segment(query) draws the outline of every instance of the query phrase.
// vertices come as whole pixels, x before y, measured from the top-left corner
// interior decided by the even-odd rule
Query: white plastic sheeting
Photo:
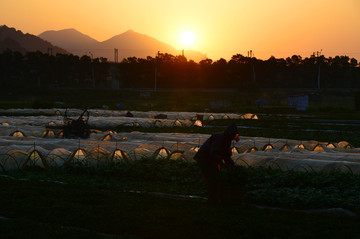
[[[132,115],[136,118],[154,118],[161,114],[167,116],[167,119],[176,120],[176,119],[185,120],[196,120],[197,115],[203,115],[203,120],[222,119],[257,119],[258,117],[254,114],[247,113],[247,114],[222,113],[194,112],[178,112],[150,111],[146,112],[138,111],[131,111]],[[56,116],[58,118],[65,114],[66,109],[33,109],[29,108],[27,109],[0,109],[0,114],[13,115],[40,115],[36,117]],[[118,117],[125,116],[128,111],[121,111],[97,109],[90,109],[89,112],[91,117],[97,117],[101,116],[106,117]],[[67,109],[67,113],[69,117],[74,117],[78,116],[84,111],[80,109],[73,109]]]
[[[137,160],[147,157],[152,157],[158,159],[162,158],[187,160],[186,161],[193,162],[193,156],[197,152],[191,149],[197,145],[199,141],[204,141],[207,135],[177,134],[149,134],[136,132],[134,133],[110,134],[122,140],[119,141],[100,141],[96,138],[91,138],[86,140],[33,137],[15,138],[10,136],[6,137],[0,137],[0,164],[3,171],[18,169],[28,166],[36,166],[45,168],[52,167],[60,167],[66,162],[78,164],[82,164],[99,166],[124,160]]]
[[[127,133],[103,132],[85,140],[52,138],[36,137],[32,136],[22,137],[0,136],[0,166],[3,171],[20,169],[29,166],[34,166],[46,168],[51,167],[60,167],[66,163],[71,163],[98,166],[104,166],[126,160],[137,160],[151,157],[157,159],[165,158],[171,160],[183,160],[189,162],[194,162],[193,158],[198,148],[210,135],[202,134],[160,133],[147,133],[137,132]],[[237,165],[277,168],[283,170],[310,171],[317,171],[328,172],[337,171],[355,173],[360,173],[360,149],[351,147],[347,142],[332,143],[333,147],[327,147],[327,142],[289,140],[283,139],[271,139],[255,137],[240,137],[240,142],[234,142],[232,149],[233,159]],[[100,139],[110,135],[112,140],[102,141]]]
[[[88,122],[91,128],[111,128],[125,126],[131,127],[133,126],[138,127],[149,128],[172,127],[183,127],[202,126],[203,123],[199,120],[194,121],[194,122],[188,119],[163,119],[141,118],[129,117],[117,116],[119,117],[111,116],[106,117],[102,116],[96,117],[90,117]],[[50,116],[43,117],[31,116],[26,116],[14,117],[10,119],[6,116],[0,116],[0,122],[3,121],[11,122],[6,125],[0,125],[1,128],[10,128],[28,126],[40,126],[45,127],[49,126],[56,127],[61,127],[63,123],[63,119],[58,117]]]
[[[93,131],[90,138],[85,140],[71,139],[64,139],[57,137],[62,131],[45,129],[47,125],[62,126],[62,115],[65,110],[49,109],[37,110],[31,109],[15,110],[0,110],[0,112],[8,114],[43,114],[48,116],[0,116],[0,167],[3,171],[20,169],[29,166],[33,166],[45,168],[52,167],[60,167],[67,163],[71,163],[98,166],[102,166],[128,160],[138,160],[145,157],[158,159],[165,158],[171,160],[183,160],[189,162],[194,162],[193,158],[200,146],[211,135],[201,134],[161,133],[143,133],[139,132],[125,133],[118,133],[110,131],[104,132],[97,130]],[[333,142],[302,141],[282,139],[272,139],[256,137],[240,137],[240,141],[233,144],[232,150],[233,154],[232,159],[239,165],[278,168],[284,170],[311,171],[318,171],[329,172],[336,171],[356,173],[360,173],[360,148],[353,148],[347,141]],[[124,117],[126,111],[89,110],[91,115],[89,122],[91,127],[137,126],[142,127],[185,127],[194,126],[194,121],[201,127],[202,123],[195,112],[131,112],[136,117]],[[229,118],[257,119],[257,115],[249,114],[240,115],[230,114],[203,113],[202,116],[203,120],[209,120]],[[154,119],[159,113],[167,115],[167,119]],[[72,113],[80,115],[83,111],[71,109]]]
[[[343,155],[327,155],[329,154],[318,155],[317,153],[309,154],[283,153],[278,155],[276,154],[270,154],[266,152],[258,152],[260,151],[251,153],[239,155],[233,158],[233,159],[237,165],[249,166],[258,167],[269,167],[283,170],[306,171],[310,172],[311,171],[325,172],[327,173],[339,171],[342,172],[356,173],[360,173],[360,154],[356,155],[349,156]]]
[[[133,117],[125,117],[127,112],[128,111],[95,110],[88,110],[90,114],[89,123],[90,127],[95,128],[109,128],[121,126],[135,126],[147,128],[154,127],[180,127],[203,126],[203,122],[197,117],[201,116],[202,120],[227,119],[258,119],[257,115],[249,113],[244,114],[224,113],[209,113],[187,112],[166,112],[150,111],[148,112],[132,111]],[[0,114],[13,115],[19,115],[17,116],[0,116],[0,125],[5,126],[13,126],[17,127],[26,125],[35,126],[45,126],[60,127],[63,122],[63,116],[65,113],[65,109],[12,109],[4,110],[0,109]],[[68,117],[75,119],[79,117],[83,111],[78,109],[68,109],[67,113]],[[166,115],[166,119],[156,119],[156,116],[161,115]]]

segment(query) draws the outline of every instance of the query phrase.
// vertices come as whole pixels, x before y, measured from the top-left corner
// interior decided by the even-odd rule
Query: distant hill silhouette
[[[8,37],[0,41],[0,52],[2,52],[8,49],[19,52],[23,54],[24,54],[28,51],[26,49],[22,47],[19,43],[11,38]]]
[[[122,59],[130,57],[145,58],[149,56],[155,57],[157,52],[166,53],[177,55],[181,54],[181,50],[178,50],[171,46],[147,35],[138,33],[134,31],[130,30],[104,41],[100,42],[74,29],[63,29],[65,30],[53,31],[47,31],[38,35],[40,37],[47,41],[59,46],[74,54],[81,56],[87,54],[92,53],[94,57],[105,57],[110,61],[114,61],[114,49],[118,48],[118,60],[121,61]],[[199,61],[205,58],[202,53],[195,51],[186,51],[185,55],[188,59],[192,59],[195,61]]]
[[[76,51],[80,51],[78,52],[84,54],[84,50],[88,50],[93,48],[97,43],[100,43],[98,41],[74,29],[63,29],[65,30],[53,31],[54,30],[44,32],[37,36],[45,40],[50,42],[55,45],[61,46],[62,48],[66,49],[71,52]]]
[[[51,43],[44,40],[34,35],[21,33],[23,32],[14,28],[10,28],[5,25],[0,26],[0,53],[7,49],[13,50],[14,51],[18,51],[24,54],[24,53],[28,52],[39,51],[44,53],[48,53],[48,49],[52,47],[52,54],[62,53],[63,54],[68,54],[70,53],[61,48],[53,45]]]

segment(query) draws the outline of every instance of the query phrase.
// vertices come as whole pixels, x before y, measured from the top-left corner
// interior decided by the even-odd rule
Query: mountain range
[[[91,37],[80,32],[75,29],[63,29],[65,30],[53,31],[47,31],[40,34],[37,36],[43,39],[63,48],[72,53],[80,56],[86,54],[93,54],[94,57],[104,57],[111,61],[114,61],[114,48],[118,49],[118,58],[120,61],[124,58],[131,57],[145,58],[148,56],[156,57],[155,56],[159,50],[162,53],[168,53],[174,55],[178,55],[182,53],[181,50],[176,49],[170,45],[160,41],[152,37],[129,30],[123,33],[101,42],[96,40]],[[186,51],[185,56],[189,59],[197,61],[204,59],[204,55],[202,53],[195,51]]]
[[[0,27],[0,53],[7,48],[19,51],[23,53],[29,51],[34,51],[39,50],[47,54],[48,49],[52,49],[53,54],[59,53],[68,54],[70,53],[78,56],[87,55],[94,57],[102,57],[106,58],[110,61],[114,61],[114,48],[118,49],[118,60],[120,61],[125,58],[130,57],[145,58],[149,56],[155,57],[158,51],[162,53],[168,53],[174,55],[182,54],[181,50],[176,49],[170,45],[149,36],[130,30],[101,42],[74,29],[67,29],[56,31],[46,31],[36,36],[29,34],[24,34],[20,31],[8,27],[4,25]],[[202,53],[195,51],[185,51],[185,55],[189,60],[191,59],[197,62],[205,58]]]
[[[18,51],[24,54],[27,52],[36,51],[40,51],[44,53],[49,53],[50,48],[53,54],[61,53],[62,54],[69,54],[69,52],[42,39],[34,35],[30,34],[25,34],[20,31],[14,28],[10,28],[5,25],[0,26],[0,53],[7,49],[13,50],[14,51]]]

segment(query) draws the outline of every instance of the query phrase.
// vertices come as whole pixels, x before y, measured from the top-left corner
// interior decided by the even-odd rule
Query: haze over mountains
[[[74,29],[63,29],[65,30],[53,31],[47,31],[40,34],[37,36],[43,39],[63,48],[72,53],[81,56],[87,54],[93,54],[93,57],[104,57],[111,61],[114,61],[114,48],[118,49],[118,58],[120,62],[124,58],[135,56],[139,58],[145,58],[149,56],[155,57],[158,51],[162,53],[169,53],[173,55],[177,55],[181,54],[181,50],[178,50],[171,46],[147,35],[138,33],[134,31],[130,30],[104,41],[100,42]],[[185,56],[189,59],[197,61],[203,60],[205,56],[199,52],[193,51],[186,51]]]

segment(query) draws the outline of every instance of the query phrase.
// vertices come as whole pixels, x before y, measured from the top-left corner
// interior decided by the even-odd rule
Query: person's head
[[[238,143],[239,139],[239,133],[235,123],[234,122],[232,123],[228,126],[224,132],[225,136],[232,140],[236,140]]]

